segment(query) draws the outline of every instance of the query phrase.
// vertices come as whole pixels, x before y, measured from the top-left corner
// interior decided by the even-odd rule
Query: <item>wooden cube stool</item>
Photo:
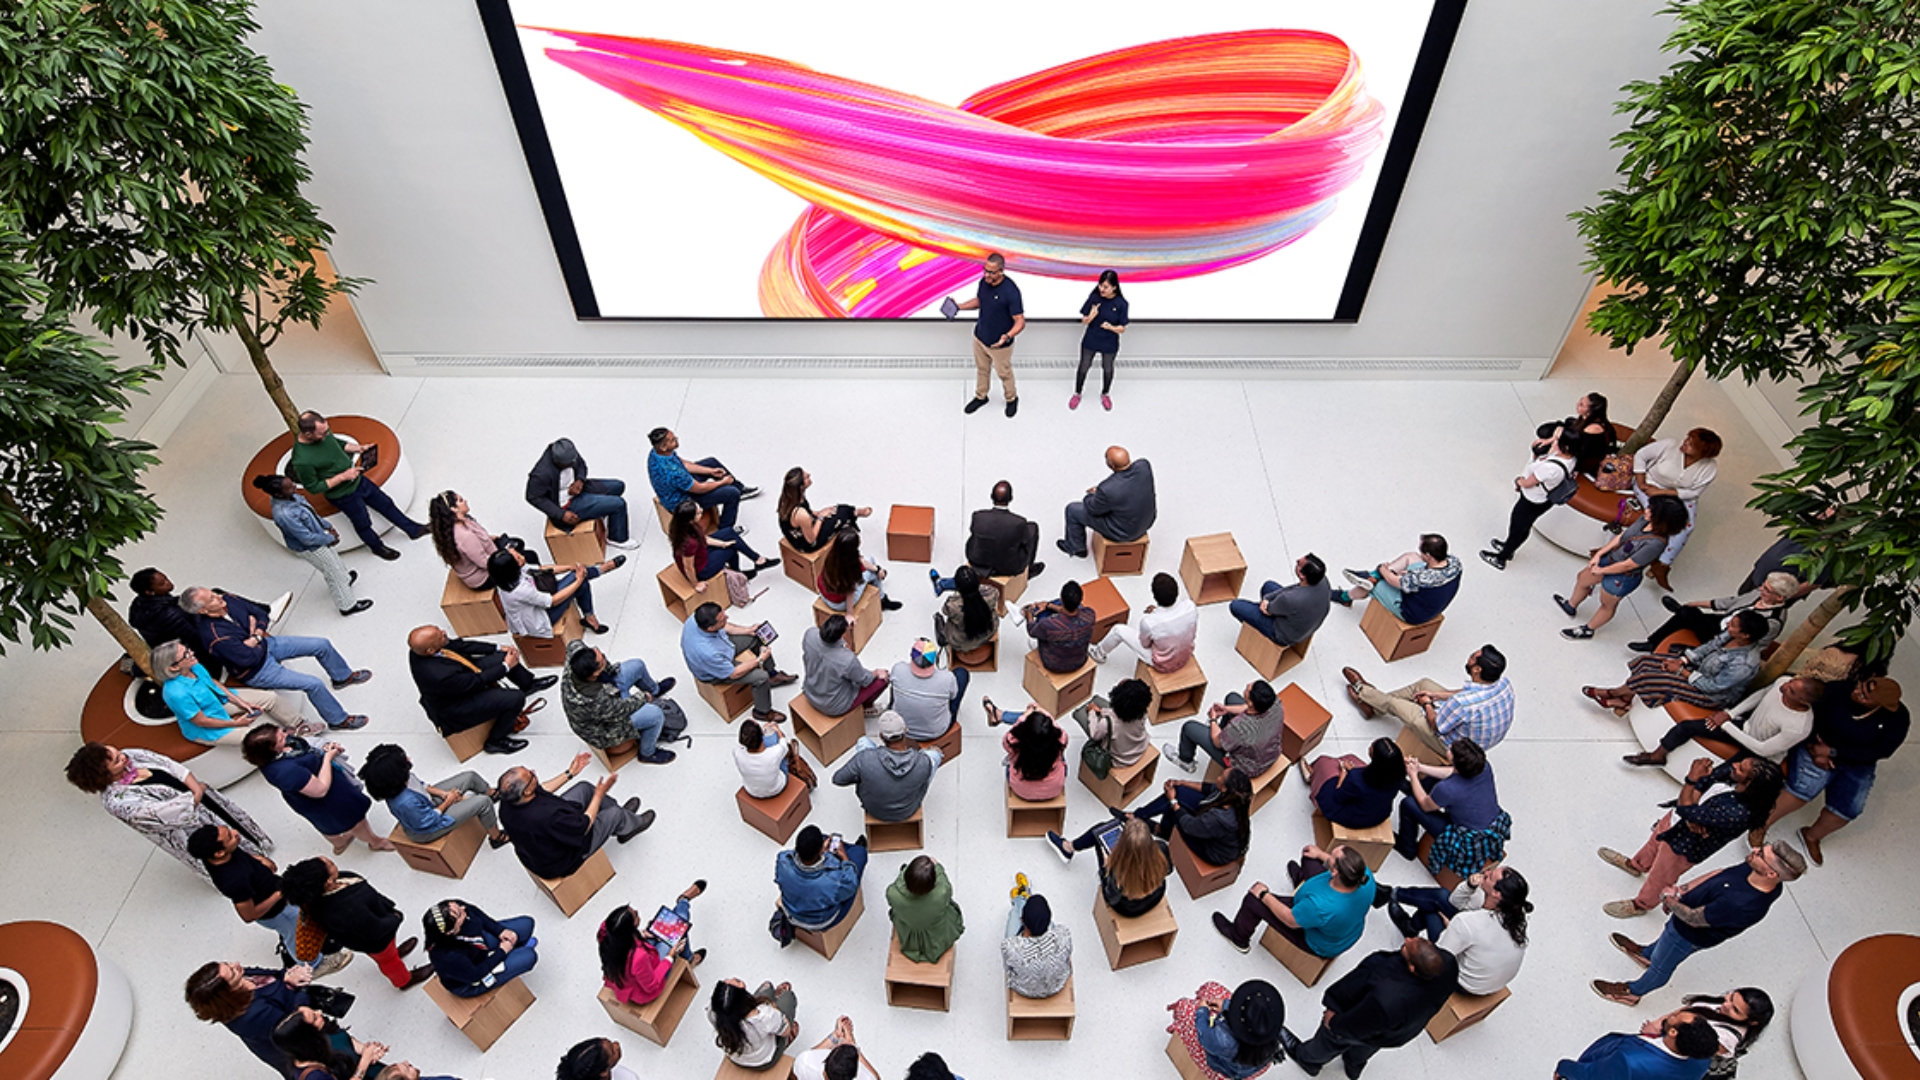
[[[1172,673],[1161,673],[1144,661],[1137,661],[1134,677],[1145,682],[1152,693],[1147,715],[1150,724],[1155,725],[1196,715],[1204,704],[1207,685],[1207,679],[1197,657],[1193,655],[1183,667]]]
[[[1450,893],[1464,881],[1463,876],[1451,869],[1444,868],[1431,871],[1438,886]],[[1435,838],[1431,833],[1422,836],[1417,846],[1416,861],[1424,868],[1430,868],[1431,851]],[[1490,860],[1482,867],[1482,871],[1497,865],[1498,860]]]
[[[639,759],[638,739],[631,739],[615,747],[605,749],[590,745],[589,749],[596,761],[609,773],[618,771],[625,765]]]
[[[1482,1021],[1512,995],[1509,988],[1503,987],[1488,995],[1472,995],[1461,992],[1454,993],[1439,1012],[1427,1023],[1426,1032],[1436,1044],[1461,1031]]]
[[[1313,698],[1296,683],[1291,683],[1278,690],[1278,696],[1285,719],[1282,741],[1282,754],[1293,761],[1301,761],[1321,742],[1331,723],[1331,712]]]
[[[1007,1003],[1007,1039],[1016,1041],[1047,1040],[1070,1040],[1074,1018],[1074,1004],[1073,983],[1071,974],[1062,990],[1049,998],[1033,999],[1022,997],[1010,988],[1006,989]]]
[[[1450,765],[1450,756],[1436,749],[1410,727],[1403,725],[1395,740],[1404,757],[1416,759],[1426,764],[1441,767]]]
[[[1107,904],[1102,894],[1095,892],[1093,906],[1093,916],[1111,968],[1116,971],[1128,967],[1165,958],[1171,954],[1178,927],[1170,905],[1164,896],[1154,908],[1142,916],[1130,918],[1117,915]]]
[[[955,761],[964,750],[961,725],[955,720],[941,735],[934,739],[915,743],[918,747],[939,750],[942,756],[942,766]]]
[[[478,637],[509,632],[503,609],[493,588],[475,590],[469,588],[449,569],[440,606],[455,637]]]
[[[651,1001],[638,1005],[621,1002],[610,989],[602,986],[596,998],[614,1023],[633,1031],[659,1046],[667,1046],[680,1021],[696,998],[700,983],[685,958],[675,958],[661,993]]]
[[[946,1012],[950,1010],[954,967],[957,950],[951,947],[934,963],[921,963],[905,958],[897,932],[891,936],[884,974],[886,998],[888,1006]]]
[[[607,531],[605,519],[578,522],[569,529],[553,523],[550,518],[545,525],[544,537],[554,563],[563,566],[577,564],[590,567],[606,559]]]
[[[870,584],[849,611],[839,612],[829,607],[823,599],[816,599],[813,604],[813,614],[816,627],[824,625],[828,618],[836,614],[844,615],[849,619],[851,626],[845,639],[857,655],[882,623],[884,612],[881,606],[880,591]]]
[[[997,672],[1000,639],[997,627],[988,642],[978,648],[963,652],[950,649],[950,664],[953,669],[974,672]]]
[[[752,686],[744,683],[717,683],[695,679],[696,691],[702,700],[725,721],[730,723],[752,707],[754,698]]]
[[[1427,651],[1444,621],[1444,615],[1436,615],[1431,621],[1416,626],[1403,621],[1378,602],[1369,602],[1361,618],[1360,628],[1384,661],[1389,663]]]
[[[1293,645],[1281,646],[1249,624],[1243,623],[1236,644],[1236,650],[1265,679],[1272,681],[1304,660],[1311,643],[1311,637]]]
[[[836,925],[824,931],[807,930],[796,926],[794,930],[796,940],[830,961],[840,948],[864,912],[863,892],[856,892],[853,903],[847,915]]]
[[[822,713],[800,693],[789,702],[788,709],[794,719],[793,733],[822,766],[828,766],[852,748],[864,733],[863,709],[857,707],[837,716],[828,716]]]
[[[1111,578],[1103,576],[1082,584],[1083,604],[1095,613],[1095,624],[1090,637],[1091,642],[1098,643],[1115,627],[1129,621],[1130,611],[1124,598]]]
[[[707,507],[699,511],[697,519],[703,531],[710,535],[719,528],[719,507]],[[666,536],[669,532],[672,514],[656,496],[652,501],[662,534]]]
[[[1312,824],[1316,845],[1325,851],[1332,851],[1335,845],[1344,844],[1353,848],[1360,853],[1370,870],[1378,872],[1394,848],[1393,820],[1391,816],[1377,825],[1366,829],[1355,829],[1331,823],[1316,809],[1312,816]]]
[[[1292,973],[1305,986],[1313,987],[1331,966],[1334,959],[1320,957],[1296,946],[1284,936],[1264,924],[1259,944]]]
[[[891,561],[931,563],[935,513],[934,507],[902,505],[891,506],[886,533],[888,557]]]
[[[1183,836],[1176,830],[1170,842],[1170,854],[1173,867],[1180,877],[1190,897],[1196,899],[1232,885],[1236,881],[1244,866],[1244,858],[1225,865],[1217,865],[1207,862],[1196,855],[1186,843]]]
[[[700,605],[709,602],[717,604],[724,610],[731,606],[729,593],[722,577],[718,575],[708,580],[704,592],[697,591],[693,582],[689,582],[675,561],[658,572],[656,578],[664,606],[675,619],[684,623]]]
[[[1180,570],[1180,577],[1194,603],[1201,606],[1227,602],[1237,598],[1244,583],[1247,567],[1243,557],[1231,533],[1219,533],[1189,538],[1185,543]]]
[[[1166,1050],[1166,1054],[1184,1080],[1210,1080],[1212,1073],[1203,1071],[1187,1050],[1179,1035],[1171,1035]]]
[[[443,739],[459,761],[464,762],[482,752],[491,734],[491,723],[485,723],[449,734],[443,734]]]
[[[1097,531],[1089,530],[1091,554],[1097,570],[1103,576],[1135,576],[1143,573],[1150,540],[1145,534],[1135,540],[1123,542],[1110,540]]]
[[[1284,754],[1258,776],[1251,778],[1252,788],[1252,800],[1250,806],[1250,814],[1256,813],[1271,801],[1279,791],[1293,762]],[[1210,759],[1204,779],[1210,783],[1218,783],[1224,772],[1220,765]]]
[[[865,832],[868,838],[868,852],[882,852],[916,850],[923,848],[924,807],[920,807],[908,819],[898,822],[883,822],[863,812]]]
[[[424,991],[456,1027],[481,1051],[487,1051],[498,1039],[536,1000],[524,978],[518,978],[480,995],[465,997],[453,995],[435,975],[424,984]]]
[[[477,817],[465,820],[448,832],[433,840],[423,842],[411,840],[400,825],[396,825],[388,837],[406,863],[415,870],[453,879],[463,879],[487,834],[482,823]]]
[[[1113,766],[1104,780],[1096,776],[1082,759],[1078,775],[1080,782],[1105,806],[1126,807],[1152,787],[1160,758],[1159,748],[1149,745],[1139,760],[1130,766]]]
[[[1001,597],[998,614],[1004,616],[1008,608],[1016,605],[1028,587],[1029,574],[1026,570],[1017,575],[1009,576],[993,576],[985,579],[999,588]]]
[[[783,572],[787,578],[801,585],[810,592],[817,592],[818,575],[822,564],[834,545],[831,539],[815,552],[801,553],[783,538],[778,542]]]
[[[786,787],[777,795],[763,799],[751,797],[744,788],[737,789],[736,800],[742,820],[783,846],[811,812],[810,792],[806,784],[790,775]]]
[[[1066,801],[1064,792],[1048,800],[1035,801],[1020,798],[1009,787],[1006,792],[1006,837],[1043,837],[1047,831],[1065,831]]]
[[[1097,667],[1090,658],[1073,672],[1061,674],[1047,671],[1042,665],[1036,650],[1027,652],[1022,684],[1032,702],[1056,718],[1061,717],[1083,702],[1091,698]]]
[[[714,1080],[791,1080],[794,1061],[791,1055],[783,1055],[777,1062],[763,1069],[749,1069],[735,1064],[729,1059],[723,1056],[719,1070],[716,1074]]]
[[[557,879],[542,878],[529,872],[536,884],[560,909],[568,919],[612,879],[615,873],[605,848],[595,852],[573,874]]]
[[[538,638],[514,635],[512,640],[520,652],[524,666],[531,668],[554,668],[564,665],[567,642],[583,637],[584,631],[577,604],[569,604],[559,624],[554,624],[552,637]]]

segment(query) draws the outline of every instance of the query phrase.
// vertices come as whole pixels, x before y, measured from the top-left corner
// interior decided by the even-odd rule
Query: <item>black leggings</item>
[[[1078,394],[1082,392],[1086,377],[1091,367],[1095,355],[1101,356],[1103,368],[1102,394],[1109,393],[1112,383],[1117,352],[1096,353],[1096,351],[1083,347],[1081,351],[1074,392]]]
[[[1533,503],[1522,496],[1518,496],[1510,514],[1509,530],[1502,544],[1500,553],[1503,559],[1511,559],[1529,537],[1535,522],[1553,508],[1552,502]]]

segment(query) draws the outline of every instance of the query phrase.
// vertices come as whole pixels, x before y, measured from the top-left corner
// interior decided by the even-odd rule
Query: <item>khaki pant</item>
[[[1450,755],[1426,715],[1424,708],[1413,700],[1417,692],[1444,693],[1449,689],[1430,679],[1422,679],[1414,683],[1386,693],[1370,685],[1364,685],[1357,690],[1359,698],[1371,708],[1394,716],[1445,759]]]
[[[975,398],[986,399],[991,391],[990,369],[999,375],[1007,402],[1017,400],[1017,391],[1011,360],[1013,352],[1012,343],[997,349],[989,348],[976,337],[972,338],[976,368],[976,383]]]
[[[297,732],[305,721],[299,699],[281,695],[274,691],[243,687],[229,687],[228,692],[234,700],[262,709],[265,718],[291,733]],[[222,729],[219,738],[201,745],[225,744],[232,745],[240,743],[254,724]]]

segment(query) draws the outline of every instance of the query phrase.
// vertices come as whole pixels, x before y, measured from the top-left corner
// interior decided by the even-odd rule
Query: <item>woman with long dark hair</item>
[[[1657,560],[1671,538],[1689,527],[1689,511],[1677,498],[1657,495],[1648,502],[1645,514],[1632,525],[1594,551],[1576,578],[1576,585],[1570,596],[1553,595],[1554,602],[1570,617],[1577,617],[1577,610],[1597,587],[1600,593],[1599,609],[1584,625],[1561,630],[1562,636],[1570,640],[1587,640],[1612,619],[1621,601],[1639,587],[1649,566]]]
[[[272,1030],[272,1043],[292,1061],[291,1076],[294,1080],[423,1080],[419,1070],[409,1062],[386,1063],[382,1059],[391,1051],[387,1045],[375,1042],[360,1042],[319,1011],[310,1007],[301,1007],[285,1016]],[[429,1077],[424,1080],[455,1080],[449,1077]]]
[[[405,990],[422,983],[433,974],[433,967],[427,963],[409,970],[403,960],[417,945],[417,938],[395,943],[403,919],[396,905],[358,874],[343,872],[328,858],[312,858],[290,865],[282,874],[282,895],[340,946],[371,956],[382,973],[396,989]]]
[[[757,1071],[772,1068],[798,1037],[797,1000],[789,983],[764,982],[751,993],[737,977],[716,982],[711,996],[707,1015],[716,1032],[716,1043],[733,1065]]]
[[[843,528],[835,535],[832,547],[821,563],[816,586],[822,600],[833,611],[850,612],[858,603],[865,590],[871,585],[880,592],[882,610],[898,610],[904,605],[887,597],[885,586],[886,570],[862,555],[860,548],[860,532],[851,528]]]
[[[1044,801],[1056,798],[1064,789],[1067,773],[1065,750],[1068,744],[1068,735],[1050,715],[1036,705],[1030,704],[1024,714],[1001,712],[989,699],[984,703],[989,715],[997,722],[1011,725],[1003,737],[1003,749],[1006,753],[1008,787],[1015,796],[1030,801]]]
[[[626,564],[627,558],[624,554],[590,567],[530,566],[526,557],[520,550],[511,547],[493,552],[488,561],[489,584],[496,590],[512,634],[523,637],[550,638],[570,605],[577,603],[583,625],[597,634],[611,630],[594,615],[591,580]],[[553,589],[549,592],[541,588],[541,571],[552,574]]]
[[[1162,794],[1128,814],[1111,807],[1117,813],[1146,821],[1162,839],[1170,839],[1176,830],[1197,857],[1216,866],[1234,863],[1246,855],[1250,842],[1251,779],[1230,765],[1217,783],[1165,781]]]
[[[1602,393],[1590,392],[1578,400],[1574,414],[1560,421],[1541,424],[1531,447],[1535,457],[1543,456],[1563,435],[1570,441],[1577,472],[1593,478],[1602,460],[1616,451],[1618,440],[1608,416],[1608,400]]]
[[[1527,923],[1534,906],[1529,899],[1529,885],[1517,870],[1497,865],[1470,875],[1450,893],[1440,888],[1395,887],[1388,890],[1388,916],[1405,938],[1421,934],[1455,955],[1458,962],[1461,991],[1470,994],[1491,994],[1507,985],[1519,972],[1528,942]]]
[[[760,570],[779,565],[779,560],[763,558],[750,547],[733,527],[722,527],[709,534],[701,526],[698,520],[699,506],[690,499],[673,511],[668,524],[668,541],[677,567],[699,594],[707,591],[706,582],[726,569],[733,569],[752,579]],[[751,561],[743,566],[742,556]]]
[[[812,484],[812,477],[803,467],[795,466],[785,474],[777,506],[777,517],[782,536],[793,549],[802,553],[815,552],[828,545],[841,528],[857,528],[857,519],[871,516],[872,508],[838,504],[823,513],[814,511],[805,494]]]
[[[1121,335],[1125,332],[1129,319],[1128,303],[1121,292],[1117,271],[1107,269],[1100,274],[1096,285],[1080,309],[1081,321],[1085,326],[1073,393],[1069,401],[1069,409],[1078,409],[1085,381],[1095,355],[1101,356],[1103,367],[1101,401],[1103,408],[1110,411],[1112,407],[1110,393]]]
[[[1782,769],[1770,759],[1750,756],[1713,767],[1707,758],[1696,759],[1672,809],[1657,821],[1644,844],[1631,859],[1610,847],[1599,848],[1600,859],[1643,880],[1635,898],[1605,903],[1603,911],[1618,918],[1631,918],[1660,907],[1663,894],[1691,870],[1748,832],[1764,827],[1785,784]],[[1731,786],[1707,798],[1705,792]]]
[[[466,500],[456,492],[447,490],[434,496],[429,504],[429,529],[437,554],[463,584],[475,590],[490,587],[488,563],[497,549],[503,546],[504,536],[496,537],[471,516]]]
[[[1300,769],[1310,788],[1310,796],[1317,810],[1330,823],[1354,829],[1367,829],[1380,825],[1389,818],[1405,772],[1404,756],[1393,739],[1380,737],[1369,746],[1369,761],[1363,762],[1355,755],[1321,756],[1308,765],[1303,760]]]
[[[529,915],[497,921],[472,904],[462,900],[445,900],[433,906],[422,917],[425,945],[429,961],[445,989],[460,997],[475,997],[504,985],[532,970],[538,961],[534,921]]]
[[[954,573],[952,593],[944,598],[940,611],[935,616],[936,640],[948,647],[954,654],[970,652],[986,644],[998,629],[998,612],[1001,595],[1000,589],[990,581],[984,583],[972,566],[962,566]]]
[[[677,942],[664,942],[647,933],[648,925],[630,905],[623,905],[613,910],[603,922],[598,932],[598,951],[604,984],[623,1003],[639,1005],[652,1001],[664,991],[667,977],[676,958],[684,958],[690,967],[697,967],[705,960],[707,949],[691,949],[691,925],[690,902],[705,892],[706,881],[700,878],[679,895],[672,911],[688,928]]]
[[[1737,1063],[1769,1025],[1775,1014],[1774,1004],[1766,991],[1756,987],[1742,987],[1729,991],[1725,996],[1691,995],[1683,996],[1683,1010],[1707,1021],[1720,1039],[1721,1052],[1711,1059],[1706,1075],[1709,1080],[1725,1080],[1737,1074]]]

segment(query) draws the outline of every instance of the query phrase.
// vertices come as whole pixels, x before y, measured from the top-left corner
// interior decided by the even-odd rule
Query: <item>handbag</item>
[[[783,948],[791,944],[795,937],[794,927],[783,908],[776,906],[768,924],[768,930],[773,939]]]
[[[662,710],[663,718],[662,727],[657,737],[658,741],[673,741],[683,738],[688,722],[685,712],[677,702],[664,698],[654,697],[651,702]]]
[[[726,567],[722,572],[729,600],[732,606],[742,608],[748,606],[767,590],[763,587],[758,594],[751,592],[749,580],[742,572]]]
[[[324,1014],[337,1020],[345,1017],[355,1003],[356,997],[353,993],[339,988],[316,983],[309,983],[305,989],[312,1006]]]
[[[550,568],[530,568],[526,571],[537,590],[550,595],[558,591],[557,573]]]
[[[327,931],[311,918],[306,912],[301,911],[296,929],[294,958],[298,963],[311,964],[316,963],[322,954],[328,936]]]
[[[1082,764],[1098,779],[1105,780],[1109,778],[1113,763],[1111,750],[1112,728],[1113,720],[1108,720],[1109,729],[1106,737],[1099,740],[1088,740],[1083,746],[1081,753]]]
[[[1603,459],[1595,473],[1595,483],[1600,490],[1610,492],[1630,491],[1633,486],[1633,455],[1621,453],[1607,456]]]
[[[791,776],[799,780],[811,790],[817,788],[818,780],[809,762],[795,749],[789,751],[788,762],[788,770]]]

